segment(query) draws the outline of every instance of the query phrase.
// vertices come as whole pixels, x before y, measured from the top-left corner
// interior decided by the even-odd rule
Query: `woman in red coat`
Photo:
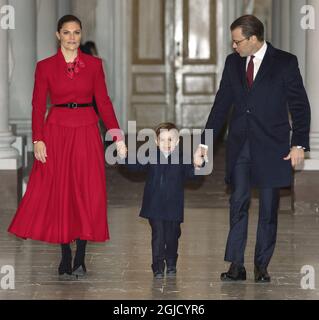
[[[35,160],[26,191],[8,231],[22,238],[62,244],[62,258],[58,271],[60,275],[84,275],[86,271],[84,262],[86,241],[104,242],[109,239],[107,220],[107,205],[105,175],[105,161],[102,141],[98,127],[98,118],[92,106],[93,95],[96,100],[100,115],[107,129],[120,129],[108,94],[101,60],[83,53],[79,50],[82,28],[81,21],[74,16],[68,15],[61,18],[58,23],[57,36],[61,44],[57,54],[39,62],[36,67],[32,107],[32,126]],[[125,157],[127,150],[120,131],[114,137],[119,155]],[[72,256],[70,244],[76,240],[77,248],[72,268]],[[45,117],[48,94],[50,98],[51,107],[46,118]]]

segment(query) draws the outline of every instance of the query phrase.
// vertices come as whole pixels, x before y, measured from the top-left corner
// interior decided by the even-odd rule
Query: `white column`
[[[291,22],[290,13],[290,4],[291,0],[280,0],[281,8],[281,22],[280,26],[281,34],[281,47],[280,47],[282,50],[290,52],[290,20]]]
[[[114,102],[114,85],[115,75],[118,71],[115,68],[114,62],[115,58],[115,26],[115,4],[116,0],[102,1],[101,0],[97,2],[96,13],[96,25],[95,38],[96,44],[100,57],[103,58],[104,63],[104,67],[107,74],[107,82],[109,93]],[[92,40],[91,38],[86,40]]]
[[[115,41],[114,56],[115,54],[115,73],[114,75],[115,79],[114,88],[115,92],[114,97],[114,104],[120,124],[121,128],[127,132],[128,108],[127,109],[128,101],[128,67],[127,69],[128,61],[128,56],[130,51],[127,48],[128,38],[130,34],[130,28],[128,23],[127,14],[127,0],[116,0],[115,3],[115,27],[114,29],[115,33],[114,37],[121,40]]]
[[[97,8],[99,0],[89,0],[91,1],[83,0],[71,0],[71,12],[77,17],[81,20],[83,28],[82,37],[83,42],[90,40],[94,42],[95,36],[97,15],[99,13],[103,14],[106,21],[108,18],[114,11],[107,11],[99,12]],[[113,0],[102,0],[103,4],[107,6],[113,6]],[[108,32],[107,29],[103,31]],[[112,20],[114,18],[112,15]]]
[[[27,137],[29,151],[32,151],[32,143],[31,114],[32,110],[31,106],[34,78],[34,74],[36,58],[36,0],[9,0],[9,4],[15,8],[16,20],[16,28],[9,31],[9,41],[12,65],[10,80],[9,94],[10,114],[10,124],[16,125],[17,131],[17,135],[26,135]]]
[[[67,14],[71,14],[71,7],[70,0],[57,0],[57,7],[58,19]]]
[[[290,26],[291,22],[290,13],[290,4],[291,0],[273,0],[272,3],[272,43],[275,47],[290,52]]]
[[[127,84],[128,74],[127,76],[128,52],[127,38],[130,34],[130,28],[128,27],[127,14],[127,0],[110,0],[106,1],[102,0],[96,0],[96,12],[95,35],[92,34],[92,39],[85,39],[88,40],[95,40],[99,55],[103,60],[105,69],[107,76],[107,82],[108,88],[120,126],[123,130],[127,129],[127,107],[128,91]]]
[[[302,29],[300,23],[302,17],[301,12],[302,7],[307,4],[307,0],[290,0],[290,14],[291,18],[290,27],[290,52],[294,54],[298,57],[299,66],[301,74],[304,80],[306,75],[306,30]]]
[[[235,3],[228,3],[228,12],[229,22],[228,31],[232,21],[233,23],[236,19],[245,14],[244,9],[245,11],[244,3],[243,5],[243,0],[237,0],[233,2]]]
[[[240,14],[246,14],[244,15],[249,14],[254,14],[255,4],[255,0],[245,0],[244,2],[242,1],[241,0],[242,4],[241,3],[242,11],[244,11]]]
[[[217,28],[218,38],[217,42],[223,44],[220,46],[218,46],[218,51],[219,49],[218,55],[220,58],[220,62],[219,60],[221,70],[220,75],[218,81],[220,80],[224,65],[225,60],[228,54],[232,53],[233,51],[231,43],[231,34],[230,27],[233,22],[238,18],[244,14],[244,9],[243,0],[230,1],[228,0],[223,0],[221,1],[217,1],[217,23],[218,27]]]
[[[220,82],[225,62],[227,56],[233,52],[231,40],[231,34],[230,27],[233,22],[238,18],[244,14],[244,9],[243,0],[229,1],[231,0],[222,0],[216,2],[217,8],[217,43],[221,45],[217,45],[217,55],[218,59],[217,64],[217,76],[216,80],[219,85]]]
[[[319,97],[318,82],[319,66],[318,62],[319,42],[318,43],[319,35],[319,23],[318,19],[319,15],[319,0],[308,0],[308,5],[311,5],[315,10],[316,22],[316,26],[314,30],[307,30],[306,69],[306,87],[310,102],[312,115],[310,141],[311,152],[310,153],[310,160],[305,161],[305,169],[314,170],[319,170]]]
[[[0,51],[0,113],[0,170],[18,169],[20,167],[19,160],[18,151],[10,145],[15,142],[16,138],[12,134],[9,129],[9,101],[8,70],[8,30],[0,28],[0,44],[1,42]],[[0,0],[0,8],[7,5],[7,0]]]
[[[56,0],[37,0],[37,59],[38,61],[48,57],[56,53],[57,47],[57,40],[55,35],[57,22],[57,5]]]
[[[304,80],[306,72],[305,68],[306,58],[306,32],[301,28],[300,23],[302,17],[301,14],[301,7],[306,4],[307,0],[272,0],[272,43],[275,47],[292,53],[297,55],[301,73]]]
[[[272,44],[277,48],[281,48],[281,1],[275,0],[273,0],[272,3]]]

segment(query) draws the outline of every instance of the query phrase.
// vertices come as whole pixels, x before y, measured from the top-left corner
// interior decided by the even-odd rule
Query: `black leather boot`
[[[85,253],[87,241],[86,240],[82,240],[78,239],[76,241],[77,250],[76,248],[76,253],[74,258],[73,269],[73,275],[78,276],[76,277],[81,277],[85,276],[86,272],[85,259]]]
[[[70,244],[61,244],[62,258],[59,266],[58,271],[59,276],[68,276],[72,275],[72,254]]]

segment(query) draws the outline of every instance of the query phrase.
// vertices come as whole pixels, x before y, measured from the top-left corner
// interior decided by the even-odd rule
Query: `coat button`
[[[250,114],[251,113],[251,109],[247,109],[246,112],[246,113]]]

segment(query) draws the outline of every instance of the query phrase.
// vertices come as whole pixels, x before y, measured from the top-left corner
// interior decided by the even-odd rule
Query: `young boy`
[[[181,235],[181,229],[180,225],[183,221],[184,211],[184,183],[186,179],[195,177],[195,169],[193,164],[183,164],[183,157],[177,147],[179,140],[179,134],[175,125],[171,123],[161,123],[156,130],[156,143],[157,145],[156,164],[149,163],[142,165],[137,160],[137,164],[127,164],[128,170],[137,171],[147,170],[147,178],[144,190],[142,206],[140,213],[141,217],[148,219],[152,230],[152,269],[155,278],[160,279],[164,277],[165,263],[167,276],[176,276],[176,265],[178,254],[178,240]],[[173,160],[178,158],[178,161]]]

